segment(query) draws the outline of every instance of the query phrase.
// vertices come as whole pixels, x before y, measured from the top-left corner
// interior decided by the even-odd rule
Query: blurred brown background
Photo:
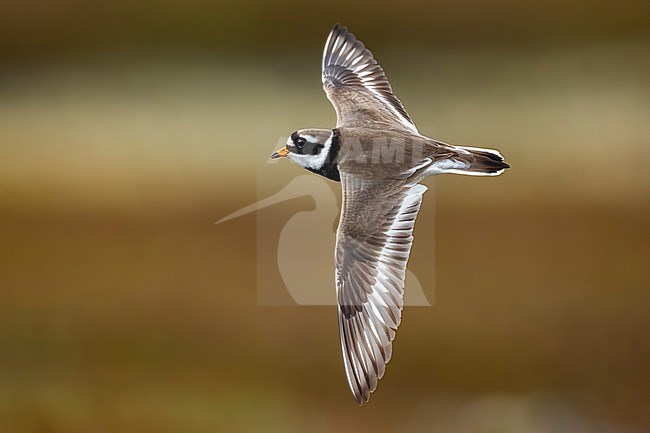
[[[486,2],[442,0],[437,2],[156,1],[99,3],[74,0],[51,2],[4,0],[0,6],[0,432],[424,432],[638,432],[650,429],[648,382],[648,218],[650,191],[648,137],[649,7],[646,1]],[[290,164],[263,164],[278,139],[303,126],[334,126],[334,114],[320,87],[320,53],[329,29],[336,21],[346,24],[374,51],[421,132],[452,143],[500,149],[514,168],[498,178],[440,177],[429,194],[422,214],[431,220],[435,207],[436,305],[432,308],[407,308],[387,373],[367,407],[357,408],[345,384],[333,307],[257,307],[256,302],[256,216],[252,214],[216,227],[214,221],[258,199],[258,183],[275,192],[302,170]],[[431,223],[417,226],[413,265],[418,264],[418,238],[430,237]],[[300,200],[287,204],[288,214],[311,204]]]

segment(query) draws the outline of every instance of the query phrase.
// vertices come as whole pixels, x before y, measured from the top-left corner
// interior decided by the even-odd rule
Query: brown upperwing
[[[324,49],[322,65],[322,77],[323,87],[337,114],[337,126],[361,127],[380,126],[402,129],[417,133],[417,129],[399,100],[394,94],[383,70],[373,57],[372,53],[345,28],[337,24],[330,33]]]

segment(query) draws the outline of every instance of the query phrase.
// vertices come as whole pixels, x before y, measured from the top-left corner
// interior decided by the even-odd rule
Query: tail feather
[[[457,173],[469,175],[474,175],[495,176],[500,174],[506,169],[511,167],[505,162],[503,157],[497,150],[457,146],[456,148],[461,151],[456,158],[459,159],[465,163],[465,168],[453,170]]]

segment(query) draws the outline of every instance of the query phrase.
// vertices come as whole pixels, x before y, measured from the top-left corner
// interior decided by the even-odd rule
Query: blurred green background
[[[650,50],[650,8],[647,1],[488,2],[466,1],[183,1],[51,2],[4,0],[0,5],[0,432],[451,432],[639,432],[648,430],[649,297],[648,259],[650,188],[648,137]],[[335,125],[334,113],[320,87],[320,55],[327,33],[336,21],[349,26],[374,52],[421,132],[451,143],[500,149],[513,168],[498,178],[440,177],[426,199],[422,214],[431,218],[435,207],[436,297],[434,308],[407,308],[389,368],[370,404],[358,409],[345,384],[334,307],[260,307],[256,305],[256,217],[252,214],[215,227],[214,221],[258,199],[258,183],[275,192],[302,170],[291,164],[263,165],[277,141],[299,127]],[[288,212],[310,208],[308,201],[287,203]],[[431,224],[419,224],[412,263],[417,267],[418,230],[431,230]]]

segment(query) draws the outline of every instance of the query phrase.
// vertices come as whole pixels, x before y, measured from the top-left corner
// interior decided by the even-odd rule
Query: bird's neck
[[[318,169],[307,167],[307,170],[325,177],[328,179],[338,182],[340,181],[340,173],[338,167],[338,156],[340,148],[340,137],[338,129],[333,129],[331,137],[330,136],[331,143],[328,150],[327,148],[328,153],[323,164]]]

